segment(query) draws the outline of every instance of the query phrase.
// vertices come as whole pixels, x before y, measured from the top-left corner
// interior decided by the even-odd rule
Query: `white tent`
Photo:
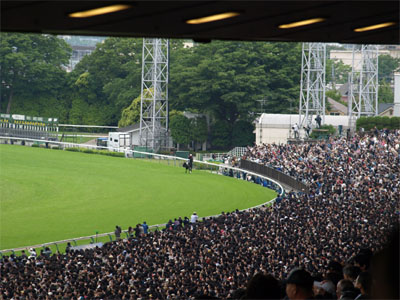
[[[262,114],[256,126],[256,144],[267,143],[287,143],[288,138],[293,138],[294,134],[292,128],[294,124],[299,123],[299,114]],[[326,115],[324,125],[332,125],[337,128],[341,124],[343,127],[343,131],[349,127],[349,116],[334,116]],[[300,137],[305,137],[305,132],[303,128],[300,128]],[[312,121],[311,128],[314,129],[316,128],[315,116]]]

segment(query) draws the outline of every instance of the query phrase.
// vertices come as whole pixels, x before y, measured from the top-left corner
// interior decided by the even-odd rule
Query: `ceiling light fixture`
[[[322,22],[326,20],[325,18],[311,18],[313,19],[309,19],[295,22],[286,24],[279,25],[278,27],[281,29],[287,29],[304,26],[309,25],[316,23]]]
[[[241,14],[237,12],[225,12],[227,13],[222,13],[208,16],[194,19],[187,20],[186,23],[189,24],[200,24],[212,22],[235,17]]]
[[[128,9],[132,7],[131,5],[117,4],[116,5],[112,5],[83,11],[71,13],[68,16],[72,18],[86,18],[100,15],[107,14],[111,13]]]
[[[364,27],[362,27],[354,29],[355,32],[363,32],[368,31],[375,30],[383,28],[392,26],[396,24],[395,22],[385,22],[387,23],[382,23],[368,26]]]

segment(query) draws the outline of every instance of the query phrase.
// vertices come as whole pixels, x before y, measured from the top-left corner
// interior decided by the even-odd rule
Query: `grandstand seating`
[[[146,234],[138,234],[134,237],[105,244],[102,248],[76,251],[51,256],[39,255],[35,258],[19,257],[3,257],[0,261],[1,282],[0,295],[5,298],[74,298],[165,299],[206,297],[231,298],[251,298],[251,292],[258,287],[251,278],[258,273],[269,273],[282,282],[288,277],[287,284],[301,285],[302,278],[289,271],[298,266],[312,274],[315,283],[314,295],[322,299],[336,298],[333,288],[344,277],[361,275],[360,270],[369,272],[374,280],[359,285],[355,279],[355,284],[374,298],[398,298],[398,236],[389,248],[383,248],[388,239],[388,234],[398,222],[400,195],[400,132],[376,131],[362,137],[357,135],[350,139],[334,138],[311,145],[263,145],[252,148],[245,154],[246,159],[280,169],[285,173],[309,184],[310,192],[289,192],[271,207],[263,207],[241,212],[224,213],[220,216],[192,224],[181,219],[169,222],[164,230]],[[282,299],[286,294],[277,285],[262,295],[266,298],[277,291]],[[346,264],[352,265],[351,269],[341,268]],[[294,297],[290,288],[286,296]],[[270,276],[263,279],[271,282]]]

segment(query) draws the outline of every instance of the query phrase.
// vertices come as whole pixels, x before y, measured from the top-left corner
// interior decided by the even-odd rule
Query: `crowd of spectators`
[[[388,234],[399,221],[400,189],[400,159],[399,154],[400,132],[379,131],[370,135],[356,136],[350,139],[335,138],[312,145],[266,145],[250,148],[245,158],[278,168],[311,186],[310,192],[292,191],[279,198],[273,206],[226,213],[198,222],[195,212],[190,218],[180,218],[169,222],[164,230],[139,234],[105,244],[100,248],[48,255],[3,257],[0,261],[0,298],[25,299],[175,299],[205,298],[280,299],[286,296],[290,299],[305,299],[313,297],[322,299],[398,298],[398,234],[390,247],[384,248]]]

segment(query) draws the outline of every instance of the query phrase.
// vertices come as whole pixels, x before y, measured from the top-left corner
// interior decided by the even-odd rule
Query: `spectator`
[[[271,275],[267,274],[258,273],[252,277],[248,284],[245,292],[244,299],[280,299],[281,295],[280,291],[281,291],[280,285],[278,280]]]
[[[37,256],[37,254],[34,248],[30,248],[29,250],[30,256],[28,257],[29,259],[32,258],[36,258]]]
[[[129,225],[128,232],[128,236],[129,238],[133,238],[133,228],[130,226]]]
[[[316,118],[315,119],[316,123],[317,123],[319,129],[321,127],[321,123],[322,119],[319,114],[318,114]]]
[[[194,212],[191,217],[190,222],[193,224],[197,222],[198,218],[198,216],[196,212]]]
[[[364,272],[368,271],[369,267],[369,262],[371,258],[370,255],[366,254],[365,254],[359,253],[361,254],[356,255],[353,260],[355,266],[360,268],[360,270]]]
[[[343,275],[344,279],[346,279],[351,281],[354,283],[357,277],[361,271],[360,268],[357,267],[352,265],[346,265],[343,269]]]
[[[299,138],[299,127],[297,123],[295,123],[292,128],[293,128],[294,132],[294,138],[297,139]]]
[[[310,274],[306,271],[302,269],[294,269],[289,275],[286,281],[286,294],[290,300],[297,299],[301,300],[302,299],[313,299],[313,279]]]
[[[70,250],[70,249],[72,246],[70,242],[68,242],[66,247],[65,252],[68,254]]]
[[[137,238],[141,237],[140,236],[141,230],[141,225],[139,224],[137,224],[134,229],[136,239]]]
[[[117,240],[119,240],[120,239],[120,235],[122,230],[121,229],[117,224],[114,232],[116,239]]]
[[[338,300],[352,300],[356,298],[357,297],[357,293],[354,288],[353,282],[349,280],[343,279],[339,281],[337,285],[336,294]]]
[[[336,290],[335,286],[333,282],[329,280],[324,280],[320,282],[318,281],[314,281],[314,294],[315,298],[322,299],[334,299],[335,294]]]
[[[360,294],[355,298],[355,300],[364,299],[369,299],[370,297],[370,292],[372,281],[370,273],[366,272],[361,272],[358,276],[355,282],[355,287],[359,289],[360,290]]]
[[[144,235],[145,234],[149,233],[148,232],[148,228],[149,228],[145,220],[142,225]]]

